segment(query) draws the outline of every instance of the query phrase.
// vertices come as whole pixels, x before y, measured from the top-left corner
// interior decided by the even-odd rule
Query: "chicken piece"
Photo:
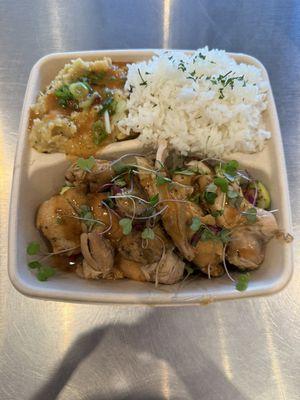
[[[257,212],[256,217],[257,215],[257,222],[253,225],[249,225],[257,228],[263,236],[265,240],[270,240],[275,234],[278,230],[278,225],[276,220],[273,214],[269,211],[263,209],[257,208],[256,207]]]
[[[185,204],[185,211],[187,215],[187,232],[188,240],[190,241],[196,232],[190,228],[191,225],[194,217],[200,218],[199,219],[202,224],[214,226],[216,222],[214,217],[210,214],[204,215],[202,208],[198,205],[192,202],[189,202]]]
[[[221,211],[223,215],[217,216],[216,221],[218,226],[227,228],[229,229],[233,227],[238,225],[242,225],[246,220],[246,219],[242,212],[253,206],[245,199],[241,189],[239,185],[235,182],[230,184],[232,188],[230,189],[238,192],[241,199],[241,204],[237,207],[230,205],[227,198],[227,195],[220,190],[220,188],[217,189],[217,196],[213,204],[211,205],[205,202],[206,203],[202,205],[211,212]],[[201,164],[204,166],[202,170],[204,174],[198,177],[197,182],[199,187],[200,193],[203,193],[209,184],[213,183],[213,174],[210,168],[205,165],[202,162],[198,168],[202,168]]]
[[[140,169],[139,170],[139,178],[141,185],[144,189],[150,198],[156,195],[158,192],[155,180],[156,176],[155,173],[151,173],[151,172],[147,170],[153,170],[154,168],[152,164],[145,158],[141,157],[135,157],[135,164],[142,168]],[[145,170],[143,168],[148,169],[146,170]]]
[[[168,188],[168,184],[156,185],[156,178],[155,174],[147,173],[148,172],[139,174],[141,184],[147,192],[150,197],[159,194],[159,201],[163,203],[157,208],[161,209],[163,207],[168,206],[162,214],[162,219],[165,230],[169,234],[177,248],[178,248],[185,258],[189,260],[193,260],[193,247],[188,243],[187,232],[187,215],[185,211],[185,203],[172,201],[176,199],[175,195],[179,195],[177,191],[173,192]],[[150,167],[143,162],[144,159],[139,158],[140,165],[146,165],[148,169]],[[186,192],[184,196],[186,196]]]
[[[165,284],[174,284],[180,281],[183,276],[185,263],[176,255],[172,249],[168,249],[164,254],[160,261],[158,262],[142,266],[141,269],[146,277],[147,281],[160,283]]]
[[[174,201],[167,201],[170,200],[175,200],[171,194],[170,190],[168,188],[167,184],[163,184],[158,187],[160,201],[163,201],[163,206],[168,206],[166,210],[162,213],[162,220],[164,227],[166,231],[172,239],[175,245],[180,251],[183,256],[190,261],[194,258],[194,252],[189,240],[187,232],[189,228],[190,219],[187,211],[187,207],[185,203],[178,202]]]
[[[223,245],[221,241],[215,240],[211,240],[203,241],[199,240],[195,248],[195,254],[194,258],[192,262],[199,267],[202,272],[212,277],[216,277],[220,276],[224,274],[224,269],[220,262],[222,261],[223,249]]]
[[[115,259],[115,267],[122,272],[123,276],[125,277],[136,281],[145,282],[146,280],[145,274],[141,271],[142,264],[125,258],[120,254],[117,254],[116,258]]]
[[[36,221],[37,228],[41,230],[44,235],[49,241],[52,246],[54,253],[61,252],[70,248],[70,250],[64,254],[69,255],[80,253],[80,236],[82,232],[80,220],[76,219],[77,215],[73,208],[64,196],[57,195],[52,197],[48,200],[42,203],[38,210]]]
[[[153,263],[158,261],[161,259],[165,245],[163,244],[161,239],[156,236],[151,240],[147,240],[146,245],[141,236],[141,232],[133,231],[129,235],[123,236],[122,240],[119,243],[118,249],[122,256],[130,260],[143,264],[143,265]]]
[[[88,194],[88,203],[90,206],[92,211],[95,218],[96,219],[104,223],[106,225],[98,225],[97,230],[101,232],[107,229],[111,225],[110,230],[103,235],[110,240],[114,247],[116,247],[118,242],[122,239],[123,235],[122,229],[119,224],[119,218],[114,212],[109,210],[108,206],[103,205],[102,201],[108,198],[106,194],[99,193],[95,194]]]
[[[74,187],[76,188],[71,188],[65,191],[62,195],[69,203],[77,214],[81,213],[80,212],[80,208],[82,205],[86,205],[88,200],[84,190],[80,187]]]
[[[95,232],[91,233],[82,233],[80,238],[81,246],[81,251],[84,258],[82,264],[78,265],[76,269],[76,273],[81,277],[87,279],[92,279],[107,278],[112,274],[114,261],[114,251],[109,241],[102,236]]]
[[[179,185],[192,186],[193,184],[193,182],[195,178],[195,176],[191,175],[186,175],[178,173],[174,173],[172,177],[172,181],[181,184]]]
[[[175,182],[174,186],[173,184],[169,191],[172,196],[172,198],[180,200],[186,200],[193,194],[194,190],[193,186],[184,185],[177,182],[177,185]]]
[[[258,268],[263,261],[265,256],[266,243],[274,236],[278,229],[277,223],[273,214],[265,210],[257,209],[257,222],[253,224],[250,224],[238,227],[232,230],[231,239],[227,247],[227,259],[232,264],[243,270],[250,270]]]
[[[130,189],[123,189],[122,193],[120,193],[120,196],[126,195],[130,196],[136,196],[134,197],[122,198],[116,198],[116,203],[119,210],[125,215],[129,217],[136,216],[140,216],[149,208],[149,204],[147,204],[147,195],[140,184],[138,178],[134,178],[133,182],[133,186],[132,190]],[[134,198],[137,197],[141,199],[141,200]]]
[[[195,172],[197,172],[197,174],[204,175],[211,175],[212,173],[211,168],[207,166],[204,162],[197,160],[192,160],[186,164],[187,168]]]
[[[91,192],[97,192],[101,186],[105,184],[110,182],[112,178],[116,175],[112,167],[110,162],[96,159],[94,164],[90,171],[85,171],[77,165],[77,162],[71,165],[68,169],[65,175],[66,182],[74,186],[80,186],[84,185],[89,184]]]

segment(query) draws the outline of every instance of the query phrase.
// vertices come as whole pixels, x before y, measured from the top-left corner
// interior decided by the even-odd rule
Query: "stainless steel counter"
[[[42,0],[0,1],[0,187],[1,231],[0,250],[1,260],[0,295],[0,399],[44,400],[157,399],[253,400],[300,399],[300,248],[299,243],[300,199],[300,2],[296,0],[252,0],[228,1],[206,0],[199,1],[185,0],[148,1],[138,0],[108,1]],[[278,108],[286,156],[295,233],[295,272],[292,281],[284,291],[271,297],[219,303],[196,307],[178,308],[121,307],[47,302],[27,298],[17,292],[10,283],[7,274],[7,241],[8,207],[14,154],[16,146],[19,117],[29,71],[36,60],[47,53],[60,51],[119,48],[196,48],[206,44],[231,51],[248,53],[260,59],[268,69]]]

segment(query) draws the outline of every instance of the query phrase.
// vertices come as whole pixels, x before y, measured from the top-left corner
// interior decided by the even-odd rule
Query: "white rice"
[[[218,156],[236,151],[250,153],[262,150],[266,139],[271,138],[271,133],[265,130],[262,119],[262,112],[267,108],[267,84],[263,79],[260,70],[256,67],[244,64],[238,64],[222,50],[210,50],[206,47],[198,50],[188,56],[179,51],[160,52],[148,61],[128,65],[128,74],[125,89],[131,92],[127,101],[128,115],[118,122],[119,129],[126,135],[133,131],[139,133],[139,140],[146,144],[155,144],[164,139],[183,153],[194,152],[210,156]]]

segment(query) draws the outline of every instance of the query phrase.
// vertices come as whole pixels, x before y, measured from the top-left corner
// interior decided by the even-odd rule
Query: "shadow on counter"
[[[106,338],[114,335],[120,343],[124,343],[132,349],[134,354],[145,353],[150,353],[151,357],[168,365],[176,373],[176,378],[170,381],[170,395],[168,399],[177,400],[187,399],[244,400],[249,400],[233,386],[219,369],[200,349],[195,356],[199,365],[191,369],[191,352],[187,353],[185,348],[182,344],[182,337],[176,325],[176,317],[172,316],[175,309],[166,311],[162,309],[156,309],[140,319],[136,322],[129,325],[124,324],[110,325],[100,328],[96,328],[83,334],[73,343],[61,362],[55,369],[51,377],[34,395],[30,400],[53,400],[57,398],[69,381],[73,374],[90,355],[97,353],[99,368],[99,390],[96,394],[83,397],[88,400],[161,400],[167,398],[161,392],[159,387],[152,386],[151,393],[142,385],[135,387],[123,394],[118,390],[114,395],[113,390],[114,385],[105,380],[105,386],[111,388],[109,397],[101,388],[101,365],[109,368],[105,362],[108,349]],[[145,335],[141,336],[141,332],[149,332],[150,327],[157,324],[159,313],[168,327],[169,336],[168,342],[172,341],[175,352],[165,348],[154,348],[148,344],[148,340],[154,340],[158,338],[145,339]],[[109,376],[113,377],[116,369],[128,370],[130,365],[118,360],[117,355],[113,353],[115,358],[116,367],[111,369]],[[135,371],[140,372],[138,356],[134,361]],[[183,393],[178,385],[179,381],[184,388],[184,397],[177,392]],[[185,340],[188,342],[188,336]],[[159,375],[159,369],[156,374]]]

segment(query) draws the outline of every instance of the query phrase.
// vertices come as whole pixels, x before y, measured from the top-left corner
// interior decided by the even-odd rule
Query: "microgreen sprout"
[[[27,247],[27,254],[31,256],[34,255],[36,255],[40,250],[40,244],[36,242],[32,241],[34,242],[30,242]]]
[[[131,233],[132,229],[132,220],[128,218],[121,218],[123,219],[119,220],[119,224],[122,229],[123,234],[125,235],[129,235]]]
[[[229,181],[233,181],[235,178],[237,174],[237,170],[239,166],[238,162],[235,160],[231,160],[223,165],[223,168],[224,174]]]
[[[53,276],[55,274],[55,270],[51,267],[42,265],[42,263],[38,260],[32,260],[34,261],[29,261],[28,264],[27,264],[29,268],[37,271],[36,276],[39,281],[45,281],[49,278]],[[40,244],[36,242],[32,242],[30,243],[29,243],[26,250],[28,255],[30,256],[37,255],[40,251]],[[44,259],[48,257],[53,254],[50,253],[50,254],[42,258]]]
[[[41,263],[39,261],[35,260],[33,261],[27,263],[29,264],[27,264],[29,268],[34,269],[40,268],[41,267]]]
[[[92,229],[96,223],[97,224],[101,222],[95,219],[90,207],[91,206],[85,205],[81,205],[80,207],[80,211],[79,216],[80,214],[80,219],[82,219],[89,230],[93,230]]]
[[[156,177],[156,184],[160,186],[167,183],[172,183],[172,180],[170,178],[166,177],[162,176],[164,175],[157,174]]]
[[[204,198],[207,202],[209,204],[213,205],[217,196],[216,190],[217,192],[217,187],[214,183],[210,183],[212,184],[207,185],[204,194]]]
[[[197,232],[200,228],[202,224],[199,217],[194,216],[192,219],[192,223],[191,223],[190,227],[192,231]]]
[[[155,238],[155,234],[153,230],[154,229],[149,228],[145,228],[142,233],[142,239],[146,239],[153,240]]]
[[[178,169],[174,171],[174,174],[178,174],[188,176],[194,176],[195,174],[195,172],[193,170],[189,169],[184,169],[180,170],[180,168],[178,171]]]
[[[234,199],[238,197],[239,197],[239,193],[233,190],[228,190],[227,195],[229,199]]]
[[[244,291],[248,288],[248,284],[250,279],[250,274],[248,273],[244,274],[240,274],[236,283],[236,290],[240,291]]]
[[[95,122],[92,127],[93,136],[93,140],[94,144],[98,145],[104,140],[108,137],[108,134],[104,128],[104,125],[102,121],[100,120],[99,120]]]
[[[89,172],[91,172],[91,170],[95,164],[96,162],[94,157],[92,156],[91,155],[88,159],[80,158],[77,160],[77,166],[84,171]]]
[[[257,209],[253,207],[251,208],[250,208],[246,211],[242,212],[242,214],[246,216],[248,222],[253,223],[255,223],[257,220]]]
[[[126,182],[123,178],[119,178],[115,180],[114,183],[118,186],[122,188],[126,186]]]
[[[42,265],[38,270],[37,275],[36,275],[38,280],[41,281],[46,281],[53,276],[54,276],[55,272],[55,269],[49,266],[44,266]]]
[[[157,192],[157,194],[149,198],[149,202],[152,207],[155,207],[159,201],[159,195]]]
[[[222,209],[220,210],[218,210],[211,212],[211,215],[216,218],[222,216],[224,212],[224,210]]]
[[[217,177],[214,180],[214,184],[219,187],[222,192],[225,193],[227,192],[228,188],[228,182],[225,178]]]

